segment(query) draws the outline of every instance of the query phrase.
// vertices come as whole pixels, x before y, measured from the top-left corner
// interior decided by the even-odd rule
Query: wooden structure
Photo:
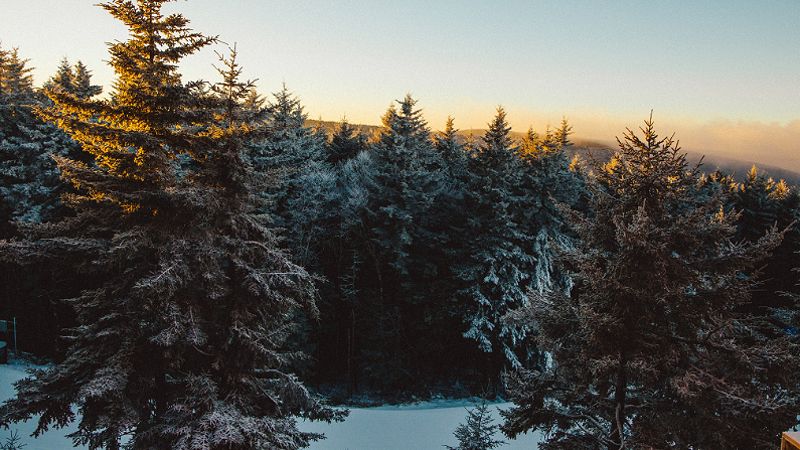
[[[781,450],[800,450],[800,432],[784,432],[782,435],[781,446]]]

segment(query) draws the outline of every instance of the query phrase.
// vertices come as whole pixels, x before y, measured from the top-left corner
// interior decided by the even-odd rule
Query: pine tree
[[[556,132],[543,139],[531,128],[523,139],[520,154],[524,173],[521,184],[525,206],[518,211],[522,216],[520,222],[527,225],[527,234],[534,236],[532,252],[535,258],[535,266],[532,274],[531,287],[540,292],[550,289],[570,290],[571,282],[569,276],[557,267],[554,261],[557,246],[567,248],[573,245],[571,234],[565,225],[561,210],[564,206],[579,207],[586,195],[583,176],[573,168],[574,161],[570,161],[566,153],[572,144],[568,138],[572,129],[565,118]]]
[[[520,150],[522,155],[532,155],[537,153],[541,150],[543,143],[541,138],[531,125],[523,138],[521,143]]]
[[[102,86],[91,84],[91,72],[80,60],[74,65],[73,72],[73,76],[71,81],[72,87],[72,93],[81,99],[88,99],[100,94],[102,91]]]
[[[375,185],[371,194],[370,212],[373,216],[374,241],[386,256],[384,261],[400,273],[407,273],[409,269],[410,246],[420,230],[421,220],[434,202],[440,182],[439,174],[434,172],[439,166],[430,138],[430,132],[420,110],[416,108],[417,101],[408,95],[398,103],[399,109],[391,106],[383,117],[383,124],[378,141],[371,152],[375,166]]]
[[[454,434],[459,443],[457,447],[445,446],[450,450],[490,450],[499,447],[507,443],[504,441],[494,439],[494,435],[498,432],[499,426],[494,424],[488,407],[485,400],[473,408],[467,410],[468,415],[465,423],[458,426]]]
[[[41,414],[36,434],[74,421],[73,405],[81,414],[76,432],[70,435],[76,443],[94,449],[119,449],[124,435],[132,448],[175,449],[296,449],[321,436],[297,431],[295,416],[331,420],[342,415],[322,406],[291,373],[292,354],[285,353],[283,345],[298,307],[315,313],[313,281],[303,269],[290,262],[273,235],[252,215],[255,208],[247,165],[242,162],[242,149],[255,126],[239,105],[250,85],[238,82],[238,66],[230,63],[211,100],[198,83],[183,84],[176,67],[179,61],[215,40],[191,30],[183,15],[162,15],[164,0],[114,1],[101,5],[129,28],[130,39],[110,45],[111,63],[117,75],[111,100],[89,100],[51,91],[53,105],[40,113],[59,124],[95,158],[93,166],[59,157],[62,174],[78,191],[67,198],[76,215],[51,226],[29,229],[27,239],[3,244],[0,258],[30,264],[43,259],[75,264],[97,283],[72,300],[80,325],[69,331],[71,345],[64,361],[17,384],[18,395],[0,408],[0,424],[30,419],[33,414]],[[186,173],[179,172],[178,155],[193,159]]]
[[[800,249],[800,230],[797,226],[797,222],[800,217],[800,195],[796,187],[791,187],[783,180],[775,180],[753,166],[743,183],[737,183],[730,195],[730,206],[739,213],[739,220],[737,224],[737,238],[750,242],[757,241],[759,237],[775,226],[788,229],[783,240],[761,272],[762,284],[753,296],[753,303],[755,307],[789,306],[778,296],[774,296],[775,292],[793,291],[793,257]]]
[[[342,332],[356,337],[345,342],[348,367],[352,381],[358,374],[365,385],[400,394],[424,386],[426,365],[437,364],[435,354],[443,340],[435,337],[444,327],[440,320],[446,310],[439,282],[447,275],[441,272],[444,249],[441,245],[443,228],[439,224],[438,207],[442,204],[445,182],[441,157],[434,149],[429,130],[415,99],[409,95],[390,107],[384,117],[384,124],[371,148],[342,166],[341,198],[343,210],[349,213],[342,218],[342,235],[352,237],[353,242],[335,253],[344,258],[328,267],[334,268],[334,305],[340,312]]]
[[[467,284],[465,292],[465,321],[467,325],[466,337],[475,340],[483,351],[489,353],[491,367],[484,368],[487,373],[495,373],[503,367],[506,360],[515,367],[521,364],[516,348],[525,338],[524,330],[507,327],[500,320],[506,313],[525,304],[531,279],[531,269],[535,262],[529,238],[517,216],[524,206],[520,188],[524,174],[517,147],[510,135],[511,129],[506,120],[506,112],[500,107],[483,138],[482,142],[470,164],[471,177],[466,208],[471,212],[469,234],[471,238],[468,261],[459,269],[459,275]]]
[[[549,434],[542,448],[772,448],[778,432],[795,425],[798,403],[796,345],[762,316],[744,314],[739,308],[748,302],[754,278],[746,275],[780,241],[781,234],[772,230],[752,245],[733,242],[736,217],[720,211],[721,199],[697,195],[698,171],[689,167],[675,140],[657,136],[650,118],[641,129],[642,138],[628,130],[619,142],[619,150],[606,165],[594,168],[591,215],[574,214],[574,227],[580,240],[574,249],[566,249],[563,261],[574,273],[575,287],[570,291],[534,292],[530,305],[514,313],[510,319],[530,323],[538,329],[537,344],[549,354],[548,362],[538,369],[518,371],[506,380],[516,407],[506,413],[503,430],[511,437],[534,428]]]
[[[562,118],[559,128],[554,132],[551,139],[553,146],[560,148],[566,148],[572,144],[569,139],[569,135],[572,134],[572,128],[566,118]]]
[[[16,431],[12,431],[4,440],[0,445],[0,450],[22,450],[27,444],[22,443],[22,439],[19,437],[19,433]]]
[[[20,58],[17,52],[10,51],[6,60],[0,60],[0,64],[7,68],[0,79],[0,85],[5,86],[0,98],[0,195],[3,199],[5,214],[0,215],[0,221],[7,224],[5,238],[15,233],[12,222],[40,222],[50,220],[57,216],[60,209],[58,198],[63,188],[53,157],[73,154],[78,151],[77,145],[62,132],[52,125],[44,122],[33,113],[36,108],[43,106],[46,102],[33,88],[30,78],[31,68],[27,66],[27,60]]]
[[[33,78],[32,74],[33,68],[28,66],[29,59],[23,59],[19,54],[18,48],[13,48],[9,51],[4,51],[0,56],[0,88],[0,95],[5,96],[10,101],[14,101],[19,102],[20,98],[24,99],[33,89]]]
[[[462,163],[466,155],[464,147],[459,140],[458,131],[455,127],[454,117],[448,116],[444,130],[438,133],[434,138],[434,148],[440,153],[443,160],[448,164],[455,164]]]
[[[332,134],[327,146],[328,161],[332,164],[338,164],[349,160],[353,158],[362,151],[366,150],[367,146],[366,138],[356,127],[352,125],[344,118],[341,123],[337,125]]]
[[[306,126],[307,117],[299,100],[284,85],[281,90],[273,94],[273,100],[265,107],[268,114],[265,120],[266,133],[262,137],[251,144],[248,156],[256,171],[268,178],[277,178],[276,183],[264,187],[264,195],[272,203],[270,217],[277,225],[289,229],[296,223],[291,216],[295,213],[290,205],[304,182],[305,177],[314,176],[319,172],[329,170],[325,163],[325,138]],[[306,234],[306,238],[300,238],[296,246],[301,246],[300,242],[306,243],[310,235]]]
[[[43,87],[48,90],[60,90],[72,93],[74,89],[73,84],[74,74],[73,69],[66,57],[62,59],[62,60],[55,74],[45,83]]]

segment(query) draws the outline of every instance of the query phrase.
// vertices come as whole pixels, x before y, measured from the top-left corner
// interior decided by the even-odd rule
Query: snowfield
[[[412,450],[443,449],[445,445],[456,445],[452,432],[467,417],[465,408],[473,406],[471,402],[447,400],[396,406],[387,406],[367,408],[351,408],[349,416],[345,422],[329,424],[314,422],[300,422],[300,428],[305,431],[325,433],[326,439],[311,445],[311,450]],[[25,446],[22,450],[50,450],[73,449],[72,441],[64,436],[75,430],[75,425],[62,429],[50,430],[41,437],[35,439],[29,436],[35,428],[35,419],[28,422],[12,425],[10,430],[0,430],[0,444],[4,443],[11,430],[18,432]],[[0,365],[0,402],[13,396],[13,383],[26,376],[27,365],[13,363],[9,365]],[[527,434],[501,447],[502,450],[536,450],[539,435]],[[491,404],[496,423],[500,423],[497,408],[509,408],[511,403]]]
[[[74,448],[71,439],[64,437],[77,429],[76,425],[72,425],[62,429],[52,429],[47,432],[38,438],[35,439],[29,436],[36,429],[36,420],[29,420],[31,421],[11,425],[9,430],[0,428],[0,444],[4,444],[11,431],[17,432],[25,445],[21,450],[53,450],[70,449]],[[0,401],[4,401],[14,395],[13,383],[25,377],[30,366],[16,363],[12,360],[10,365],[0,365]]]
[[[413,450],[444,449],[444,445],[456,446],[457,442],[453,436],[453,432],[458,425],[465,421],[467,413],[465,408],[472,407],[472,403],[467,401],[443,401],[439,402],[425,402],[417,404],[368,408],[351,408],[346,422],[329,424],[312,422],[300,423],[301,430],[325,433],[326,439],[311,445],[311,450]],[[499,450],[537,450],[541,435],[528,433],[500,447]],[[491,404],[496,425],[501,421],[496,407],[509,408],[511,403]],[[503,438],[498,434],[497,438]]]

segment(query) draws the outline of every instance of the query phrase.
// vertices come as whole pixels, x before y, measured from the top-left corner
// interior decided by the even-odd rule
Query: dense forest
[[[660,137],[651,115],[640,127],[621,131],[617,149],[602,158],[576,157],[570,123],[514,135],[501,106],[482,135],[465,138],[452,118],[434,132],[412,95],[393,102],[374,133],[344,121],[330,128],[309,121],[300,100],[284,86],[263,97],[241,74],[234,47],[219,57],[219,80],[184,81],[178,62],[219,39],[193,31],[183,15],[162,13],[163,0],[113,0],[101,6],[129,29],[129,40],[109,44],[109,62],[117,76],[108,93],[92,83],[89,67],[64,60],[46,84],[34,87],[28,60],[13,47],[0,49],[0,318],[17,317],[20,349],[54,364],[17,386],[19,396],[0,407],[0,426],[41,414],[40,429],[80,421],[74,441],[92,448],[119,449],[124,436],[135,449],[295,449],[321,437],[297,430],[296,419],[346,420],[345,413],[328,405],[396,401],[435,396],[509,398],[517,405],[506,413],[502,429],[509,437],[535,429],[549,432],[544,448],[774,448],[777,434],[796,425],[800,402],[800,320],[795,286],[800,258],[800,195],[798,188],[754,168],[744,177],[690,163],[674,137]]]

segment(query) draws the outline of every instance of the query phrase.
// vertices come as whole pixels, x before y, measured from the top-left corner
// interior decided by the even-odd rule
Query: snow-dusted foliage
[[[57,159],[63,175],[76,189],[65,199],[76,214],[52,225],[29,228],[24,239],[1,243],[0,258],[28,265],[44,259],[72,265],[95,279],[94,287],[69,300],[77,315],[78,326],[66,331],[70,345],[64,360],[17,383],[18,396],[0,407],[0,425],[40,416],[36,433],[74,421],[73,406],[81,414],[73,440],[92,449],[120,449],[123,436],[131,448],[199,450],[214,449],[297,449],[322,436],[297,430],[296,417],[334,421],[344,415],[324,406],[291,371],[300,354],[286,351],[286,341],[293,328],[291,319],[303,309],[312,316],[317,314],[312,276],[291,261],[271,230],[255,216],[262,205],[253,191],[256,181],[244,156],[245,144],[263,131],[259,110],[245,107],[253,85],[238,80],[240,70],[233,59],[224,61],[223,81],[205,90],[202,83],[183,84],[176,63],[215,40],[190,30],[184,16],[162,14],[163,0],[113,1],[101,5],[129,28],[130,40],[110,44],[110,63],[118,76],[110,100],[87,100],[57,89],[48,92],[53,103],[40,113],[69,133],[93,158],[93,165],[62,157]],[[179,155],[192,161],[180,167],[174,162]]]
[[[466,337],[476,340],[483,351],[503,356],[513,367],[520,367],[532,355],[524,343],[530,330],[501,320],[508,312],[527,304],[530,290],[541,291],[552,287],[565,288],[569,283],[568,278],[559,274],[552,262],[555,246],[570,246],[569,239],[564,232],[556,202],[574,205],[579,194],[580,180],[569,168],[563,151],[568,142],[568,125],[564,124],[563,138],[550,136],[540,141],[531,133],[521,148],[511,137],[504,110],[500,108],[469,163],[469,181],[467,195],[468,222],[467,233],[472,237],[468,248],[468,262],[460,266],[459,275],[465,282]],[[575,188],[566,188],[571,182]]]
[[[425,222],[442,189],[442,176],[430,137],[430,132],[420,110],[415,108],[417,102],[408,94],[397,106],[390,107],[383,118],[383,127],[377,143],[371,150],[374,167],[374,184],[370,186],[370,200],[368,208],[368,223],[372,230],[372,240],[382,252],[382,261],[401,273],[407,273],[410,269],[414,241],[426,232]]]
[[[266,105],[263,135],[249,144],[248,157],[256,172],[263,174],[265,178],[274,179],[276,184],[265,187],[273,204],[273,208],[278,214],[277,220],[284,219],[284,224],[288,223],[289,207],[287,203],[300,184],[299,179],[307,174],[325,169],[325,136],[306,126],[307,117],[300,102],[284,85],[281,90],[273,94],[273,100]]]
[[[508,377],[509,390],[517,407],[505,413],[504,431],[512,437],[532,429],[547,433],[544,449],[607,448],[773,448],[775,432],[794,426],[799,403],[797,340],[770,321],[763,311],[749,312],[750,291],[757,281],[749,274],[783,238],[773,229],[751,244],[735,241],[737,215],[724,212],[722,197],[698,191],[698,169],[690,167],[673,138],[659,138],[650,119],[642,128],[641,137],[628,129],[611,161],[593,168],[591,214],[572,213],[571,219],[578,238],[574,247],[566,251],[562,260],[574,273],[575,285],[569,294],[556,290],[534,291],[530,303],[509,316],[512,323],[526,323],[537,328],[536,343],[553,358],[551,362],[534,370],[520,370]]]
[[[497,448],[505,444],[505,441],[499,440],[494,438],[499,426],[494,424],[487,404],[484,400],[482,403],[475,405],[475,407],[467,410],[467,415],[466,422],[458,426],[454,432],[454,436],[458,441],[457,447],[445,446],[450,450],[489,450]]]
[[[27,66],[27,60],[20,57],[16,49],[8,51],[0,48],[0,117],[0,203],[0,219],[3,223],[0,236],[13,234],[13,222],[36,223],[54,219],[60,206],[59,195],[64,189],[53,157],[73,155],[79,151],[76,143],[55,126],[42,120],[35,114],[35,110],[45,106],[48,102],[44,96],[34,90],[30,73],[32,69]]]
[[[367,149],[367,137],[345,119],[341,123],[336,126],[328,141],[326,148],[327,159],[332,164],[337,164],[345,162],[354,158],[361,152]]]

